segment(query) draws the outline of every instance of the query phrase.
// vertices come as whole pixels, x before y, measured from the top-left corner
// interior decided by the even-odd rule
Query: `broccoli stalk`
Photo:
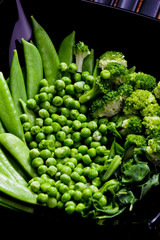
[[[78,72],[82,72],[82,68],[84,59],[86,56],[90,54],[90,52],[88,46],[83,43],[85,42],[80,42],[76,44],[75,44],[73,48],[73,50],[76,60],[76,64],[78,68],[77,72],[78,70]]]

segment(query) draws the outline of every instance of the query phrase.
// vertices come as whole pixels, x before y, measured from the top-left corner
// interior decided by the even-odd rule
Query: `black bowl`
[[[159,82],[159,60],[160,52],[159,37],[160,21],[122,10],[110,7],[99,5],[85,1],[75,0],[63,1],[65,0],[55,1],[21,0],[23,8],[30,23],[31,23],[30,16],[33,15],[36,19],[45,29],[53,41],[56,48],[58,48],[61,41],[65,36],[75,30],[77,41],[84,41],[91,48],[95,49],[95,53],[97,58],[104,52],[108,50],[114,50],[123,52],[127,59],[129,67],[136,65],[137,71],[141,71],[154,75]],[[55,210],[47,211],[41,208],[36,210],[34,215],[15,212],[11,210],[0,208],[1,218],[3,218],[2,229],[3,233],[8,234],[15,234],[15,236],[34,236],[56,236],[72,238],[79,237],[79,238],[87,236],[93,238],[96,234],[100,237],[111,237],[115,239],[122,237],[125,239],[155,239],[154,232],[149,230],[148,224],[160,210],[159,206],[160,194],[159,186],[147,195],[144,200],[136,205],[133,213],[125,214],[104,226],[97,226],[92,220],[83,219],[78,216],[69,216],[64,213]],[[6,78],[9,76],[8,51],[13,28],[18,16],[15,1],[5,0],[0,2],[0,27],[1,31],[0,44],[0,69],[4,74]],[[8,228],[12,231],[7,230]]]

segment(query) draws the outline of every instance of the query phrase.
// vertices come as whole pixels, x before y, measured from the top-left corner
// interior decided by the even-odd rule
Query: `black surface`
[[[159,36],[160,22],[149,18],[112,8],[100,6],[100,5],[76,0],[72,1],[55,1],[21,0],[22,5],[30,22],[30,16],[33,15],[36,19],[45,29],[52,39],[57,49],[60,42],[67,34],[76,29],[76,37],[77,41],[83,40],[90,48],[94,48],[97,57],[107,50],[113,50],[122,51],[125,55],[128,61],[129,67],[136,65],[138,71],[142,71],[154,75],[160,81],[159,66],[160,47],[159,40]],[[56,236],[60,239],[67,237],[71,239],[77,237],[85,239],[87,237],[93,238],[96,236],[107,239],[120,239],[120,236],[127,240],[138,239],[158,240],[158,232],[149,230],[147,222],[149,217],[151,219],[157,214],[160,209],[159,205],[160,199],[159,189],[150,195],[141,205],[137,205],[138,216],[134,216],[130,215],[121,221],[120,224],[113,227],[109,224],[106,226],[97,226],[89,221],[78,217],[68,216],[62,213],[53,211],[48,214],[44,214],[38,213],[34,215],[18,213],[8,210],[0,208],[0,218],[1,222],[0,226],[1,234],[4,233],[8,236],[15,236],[20,239],[22,236],[29,237],[32,239],[42,237],[50,238]],[[0,71],[3,71],[6,78],[9,76],[8,58],[8,52],[9,44],[14,24],[17,20],[17,13],[15,0],[4,0],[0,5],[0,27],[1,31],[0,40]],[[146,222],[143,224],[142,220],[145,216]],[[135,225],[130,223],[134,221]]]

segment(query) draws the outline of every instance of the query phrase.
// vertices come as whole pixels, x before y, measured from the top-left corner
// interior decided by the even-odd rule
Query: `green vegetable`
[[[59,79],[60,75],[59,70],[59,66],[60,62],[56,51],[54,46],[51,40],[46,32],[32,16],[32,21],[34,34],[37,46],[38,49],[41,55],[43,64],[45,77],[50,85],[52,85],[55,81],[55,80]]]
[[[26,85],[27,95],[28,99],[32,98],[38,93],[39,87],[39,83],[41,79],[42,81],[43,75],[43,69],[41,56],[38,50],[33,44],[28,42],[23,39],[20,41],[22,41],[24,52],[25,61],[26,65]],[[22,99],[21,96],[20,98]]]
[[[118,155],[116,155],[111,161],[111,162],[105,173],[102,178],[103,181],[107,181],[110,177],[115,171],[119,166],[121,163],[122,159],[123,158]]]
[[[13,134],[18,137],[23,141],[24,141],[24,135],[22,126],[20,121],[19,116],[14,104],[10,91],[2,73],[0,73],[0,110],[1,108],[0,114],[0,118],[3,124],[7,131]],[[11,118],[12,120],[12,125],[11,122]]]
[[[22,109],[20,105],[19,100],[20,98],[24,101],[26,102],[27,101],[27,97],[25,85],[23,74],[21,68],[19,61],[18,55],[16,50],[14,50],[14,54],[12,60],[10,71],[10,78],[9,85],[12,97],[16,108],[20,116],[22,113]]]
[[[94,51],[95,50],[91,49],[90,54],[85,57],[83,63],[82,68],[82,72],[87,71],[90,73],[88,74],[93,74],[94,64]]]

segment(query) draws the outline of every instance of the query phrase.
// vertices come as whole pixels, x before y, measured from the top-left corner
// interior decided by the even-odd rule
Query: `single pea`
[[[96,141],[100,141],[102,137],[102,134],[97,130],[95,131],[94,132],[92,136],[93,140]]]
[[[83,169],[78,167],[75,167],[74,171],[78,173],[80,175],[84,174],[83,173]]]
[[[95,148],[90,148],[89,150],[88,148],[87,154],[92,158],[96,157],[96,155],[97,153]]]
[[[63,131],[58,131],[56,135],[56,139],[61,142],[65,142],[64,141],[66,138],[66,133]]]
[[[36,118],[35,123],[35,125],[37,125],[41,127],[43,126],[43,119],[41,118]]]
[[[73,194],[73,199],[76,201],[80,201],[82,198],[82,192],[78,190],[75,190]]]
[[[52,177],[56,174],[57,170],[58,169],[54,166],[52,165],[50,166],[49,166],[47,170],[47,174]]]
[[[68,138],[69,139],[65,139],[63,143],[65,145],[63,146],[68,146],[69,147],[73,146],[74,143],[73,140]]]
[[[99,126],[100,125],[103,124],[107,124],[108,122],[108,118],[106,117],[102,117],[104,118],[100,118],[98,121]]]
[[[108,138],[106,136],[102,136],[101,140],[100,141],[102,145],[106,145],[108,141]]]
[[[90,75],[88,71],[83,71],[81,75],[83,81],[84,80],[85,81],[87,76],[89,76]]]
[[[87,153],[88,151],[88,147],[85,145],[81,145],[78,149],[78,153],[81,153],[83,155]]]
[[[50,197],[49,199],[48,197],[47,206],[50,208],[55,208],[57,206],[57,202],[56,198]]]
[[[48,96],[46,92],[43,92],[39,94],[38,97],[39,102],[44,102],[48,100]]]
[[[40,133],[36,134],[36,138],[35,136],[37,142],[39,143],[42,139],[45,139],[45,134],[42,132],[38,132]]]
[[[38,143],[36,141],[32,140],[31,143],[30,141],[28,145],[30,149],[33,149],[38,147]]]
[[[107,130],[107,125],[106,124],[102,124],[98,127],[100,128],[98,129],[102,134],[106,134]]]
[[[71,180],[70,176],[66,174],[62,174],[60,177],[61,182],[67,185],[69,185],[69,184]]]
[[[95,79],[92,75],[88,75],[85,77],[85,81],[88,85],[92,86],[95,80]]]
[[[90,137],[91,135],[91,130],[88,128],[82,128],[81,131],[81,137],[86,138]]]
[[[60,115],[57,119],[57,122],[62,126],[66,125],[67,119],[64,115]]]
[[[86,105],[82,104],[80,107],[79,112],[82,114],[86,114],[88,109]]]
[[[92,131],[93,131],[97,130],[98,126],[96,121],[93,120],[88,123],[88,128]]]
[[[83,88],[84,92],[86,92],[90,90],[91,89],[90,85],[86,84],[85,83]]]
[[[74,102],[75,100],[71,97],[69,97],[65,99],[64,102],[65,107],[70,109],[74,107]],[[70,86],[69,84],[68,86]]]
[[[63,99],[59,96],[55,96],[52,101],[52,104],[57,107],[61,106],[63,103]]]
[[[48,188],[47,193],[49,197],[56,197],[58,192],[57,188],[53,186],[53,187]]]
[[[81,123],[79,120],[74,120],[72,126],[73,129],[75,130],[79,130],[80,129],[82,124]]]
[[[92,140],[92,136],[89,137],[85,139],[84,140],[84,144],[88,146],[91,144]]]
[[[58,201],[57,204],[56,208],[57,207],[59,209],[63,209],[64,205],[64,203],[60,201]]]
[[[105,207],[107,204],[107,198],[103,195],[99,200],[100,205],[103,207]]]
[[[31,129],[31,125],[30,122],[25,122],[22,124],[24,132],[26,132],[30,130]]]
[[[59,148],[62,147],[62,143],[58,141],[55,141],[55,148]]]
[[[91,185],[87,188],[91,189],[92,193],[93,194],[97,192],[98,192],[98,188],[96,186],[92,185]]]
[[[63,115],[68,118],[70,114],[70,110],[69,109],[65,107],[61,107],[60,112],[61,110],[61,115]]]
[[[51,187],[49,183],[45,182],[41,184],[40,187],[40,188],[43,193],[47,193],[48,189]]]
[[[59,71],[61,72],[65,72],[68,68],[68,67],[67,63],[63,62],[61,62],[59,66]]]
[[[78,203],[75,209],[76,212],[81,213],[86,207],[84,203]]]
[[[21,123],[28,122],[29,120],[29,118],[27,114],[21,114],[20,117]]]
[[[97,155],[102,156],[104,156],[105,150],[106,152],[106,148],[103,144],[103,146],[98,146],[96,149]]]
[[[89,179],[91,179],[91,180],[97,177],[98,175],[98,171],[96,169],[90,168],[88,174]]]
[[[49,117],[49,112],[45,109],[40,109],[38,113],[40,117],[44,119]]]
[[[70,63],[68,67],[68,71],[71,73],[76,73],[78,68],[76,64],[74,63]]]
[[[73,76],[74,81],[77,82],[81,81],[81,74],[79,73],[74,73]]]
[[[59,187],[59,191],[62,195],[63,194],[67,192],[68,194],[69,188],[69,187],[63,183],[61,183]]]
[[[66,90],[66,93],[72,96],[76,93],[75,92],[74,85],[72,84],[68,84],[66,87],[65,92]]]
[[[51,117],[54,123],[55,122],[56,122],[59,116],[57,113],[53,113],[51,116]]]
[[[88,199],[92,197],[92,193],[91,189],[87,188],[83,190],[85,191],[82,192],[82,198],[86,200],[90,200]]]
[[[25,132],[24,134],[26,142],[28,142],[28,143],[32,141],[33,139],[33,137],[29,131]]]
[[[31,99],[27,100],[27,106],[28,108],[33,110],[34,109],[36,108],[37,104],[36,100],[34,99]]]
[[[50,117],[49,117],[45,119],[44,120],[44,125],[47,126],[51,125],[51,124],[53,121],[54,120]]]
[[[60,91],[64,89],[65,87],[65,82],[62,80],[56,80],[55,83],[55,87],[57,91]]]
[[[97,141],[93,141],[90,143],[90,147],[93,148],[98,148],[96,147],[101,146],[101,143]]]
[[[55,158],[50,157],[50,158],[47,159],[45,163],[47,167],[55,165],[53,166],[55,166],[57,162]]]
[[[30,129],[30,131],[32,135],[36,135],[36,134],[40,133],[41,129],[39,126],[32,126]]]
[[[39,175],[45,174],[47,171],[47,166],[46,165],[42,165],[38,167],[37,172]]]
[[[74,187],[74,190],[77,190],[83,192],[85,188],[86,190],[87,187],[85,186],[87,185],[81,182],[77,182]]]
[[[53,129],[54,134],[55,133],[61,130],[61,125],[57,122],[53,122],[51,125]]]
[[[98,191],[94,193],[93,196],[94,199],[99,200],[102,196],[103,194],[99,191]]]
[[[40,157],[46,160],[47,158],[51,157],[52,154],[50,150],[48,149],[44,149],[40,151]]]
[[[72,136],[72,140],[76,143],[81,141],[81,133],[79,132],[73,132]]]
[[[61,170],[60,170],[62,174],[66,174],[70,176],[72,172],[72,169],[68,166],[62,165],[62,166]]]
[[[83,81],[79,81],[79,82],[74,83],[74,88],[76,93],[82,93],[84,85],[84,82]]]
[[[72,180],[77,181],[75,182],[79,182],[80,178],[80,176],[77,172],[73,171],[70,176],[71,176]]]
[[[38,181],[33,181],[30,185],[31,191],[35,192],[35,193],[39,192],[40,186],[40,182]]]
[[[45,87],[47,87],[49,85],[47,80],[45,79],[41,79],[43,80],[40,80],[39,84],[40,88]]]
[[[111,76],[111,74],[109,70],[103,70],[100,72],[100,76],[102,79],[106,79],[105,80],[110,78]]]
[[[99,178],[101,177],[97,177],[92,180],[92,184],[97,187],[100,187],[102,183],[101,179]]]
[[[44,160],[40,157],[37,157],[33,159],[31,163],[33,167],[38,168],[39,166],[44,164]]]
[[[60,79],[63,81],[64,81],[65,85],[71,84],[72,81],[69,77],[65,76]]]
[[[75,156],[75,158],[78,159],[76,160],[80,162],[81,161],[83,156],[82,153],[77,153]]]
[[[57,112],[58,111],[58,107],[51,105],[48,110],[49,113],[52,114]]]
[[[37,157],[39,157],[40,153],[38,149],[36,147],[35,149],[31,149],[29,153],[30,157],[31,160]]]
[[[74,213],[75,209],[75,206],[74,205],[70,205],[65,208],[65,212],[70,215]]]
[[[43,193],[39,193],[37,197],[37,202],[42,203],[42,204],[47,203],[48,199],[48,194]]]
[[[91,165],[90,164],[92,161],[89,155],[87,154],[85,154],[82,158],[83,163],[87,165]]]
[[[65,157],[66,155],[66,150],[62,147],[58,147],[56,148],[54,154],[55,152],[55,157],[60,158],[60,159]]]
[[[68,127],[72,127],[73,121],[69,119],[67,119],[66,124]]]
[[[85,123],[87,121],[87,117],[83,114],[82,113],[77,116],[77,121],[78,119],[81,123]]]
[[[69,116],[71,120],[76,120],[79,114],[79,111],[76,109],[71,109],[70,111],[70,115]]]
[[[44,132],[46,134],[51,134],[53,131],[53,127],[51,126],[43,126],[42,128],[42,132]]]

